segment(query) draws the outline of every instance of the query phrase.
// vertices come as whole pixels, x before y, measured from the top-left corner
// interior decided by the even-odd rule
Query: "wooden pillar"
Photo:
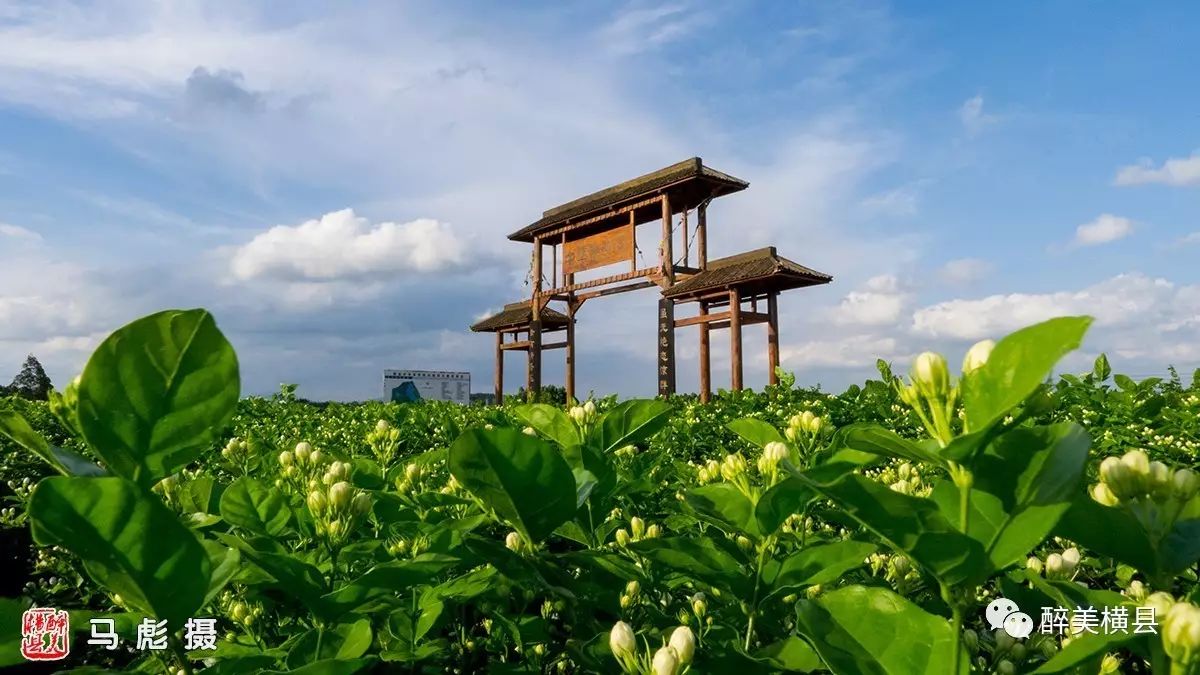
[[[706,213],[707,203],[702,203],[697,210],[697,249],[699,268],[703,270],[707,270],[707,248],[706,235],[707,231],[706,222]]]
[[[735,391],[741,390],[743,386],[742,349],[742,332],[740,302],[740,295],[738,289],[731,289],[729,294],[730,322],[729,320],[731,357],[731,389]]]
[[[567,312],[568,320],[566,331],[565,382],[566,395],[569,403],[575,396],[575,315],[577,307],[574,298],[574,292],[568,296]],[[564,282],[568,286],[574,284],[573,275],[568,275]]]
[[[700,334],[699,345],[699,375],[700,401],[706,403],[711,399],[710,356],[710,330],[708,322],[704,322],[699,325]],[[702,317],[708,314],[708,302],[701,300],[699,304],[699,313]]]
[[[663,194],[661,202],[662,206],[662,243],[660,247],[660,253],[665,274],[666,288],[674,284],[673,240],[671,224],[671,209],[669,195]]]
[[[529,328],[529,343],[527,365],[527,399],[533,401],[540,390],[541,378],[541,305],[542,277],[542,252],[543,245],[541,239],[537,238],[534,243],[533,280],[533,289],[531,301],[531,320]]]
[[[779,365],[779,347],[778,324],[777,292],[772,292],[767,295],[768,318],[767,326],[769,381],[769,385],[777,385],[779,379],[776,371]]]
[[[503,369],[504,371],[503,333],[497,330],[496,335],[495,364],[494,384],[495,394],[495,404],[500,405],[503,401]]]
[[[668,397],[675,393],[676,384],[675,380],[674,327],[674,301],[668,298],[661,298],[659,302],[659,317],[658,362],[657,366],[658,376],[658,394],[662,397]]]

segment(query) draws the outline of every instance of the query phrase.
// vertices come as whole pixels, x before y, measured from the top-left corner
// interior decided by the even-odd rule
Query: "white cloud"
[[[1109,214],[1102,214],[1093,220],[1077,227],[1073,243],[1078,246],[1089,246],[1107,243],[1127,237],[1133,232],[1134,224],[1130,219]]]
[[[898,321],[910,302],[912,296],[902,289],[899,280],[893,275],[880,275],[870,279],[864,284],[863,289],[850,292],[842,300],[838,306],[832,309],[831,318],[835,324],[849,326],[876,326],[892,324]]]
[[[997,117],[984,112],[984,100],[982,95],[977,95],[966,100],[959,108],[958,112],[960,120],[967,132],[971,134],[977,133],[987,126],[997,121]]]
[[[40,241],[42,238],[40,234],[25,228],[1,222],[0,223],[0,237],[9,237],[14,239],[30,241]]]
[[[950,261],[943,265],[938,274],[942,280],[951,284],[967,284],[978,281],[991,273],[994,267],[992,263],[978,258],[963,258]]]
[[[874,364],[877,359],[891,360],[897,358],[897,340],[892,337],[861,335],[835,340],[821,340],[804,342],[780,349],[780,365],[789,369],[820,366],[831,367],[861,367]]]
[[[266,278],[288,281],[327,281],[362,278],[387,274],[433,272],[462,264],[465,259],[465,242],[446,224],[430,219],[419,219],[405,223],[385,222],[372,225],[366,218],[356,216],[352,209],[343,209],[294,226],[275,226],[237,249],[232,255],[231,270],[236,278],[243,280]]]
[[[661,46],[684,38],[709,20],[706,14],[695,8],[680,4],[666,4],[657,6],[629,7],[622,10],[607,24],[600,31],[603,43],[611,50],[620,54],[632,54]]]
[[[1114,180],[1114,185],[1125,186],[1154,183],[1175,186],[1200,185],[1200,150],[1190,156],[1182,158],[1169,158],[1159,167],[1155,167],[1150,159],[1142,159],[1136,164],[1120,168]]]
[[[1191,245],[1200,244],[1200,231],[1196,231],[1183,236],[1176,242],[1180,245]]]
[[[1135,327],[1151,331],[1170,328],[1170,323],[1189,316],[1200,308],[1200,303],[1191,297],[1197,289],[1191,286],[1177,287],[1164,279],[1152,278],[1139,274],[1121,275],[1078,291],[1063,291],[1052,293],[994,295],[975,300],[959,299],[941,302],[919,309],[913,315],[912,330],[919,335],[970,340],[1001,336],[1018,328],[1057,316],[1086,314],[1096,317],[1098,326],[1116,326]]]

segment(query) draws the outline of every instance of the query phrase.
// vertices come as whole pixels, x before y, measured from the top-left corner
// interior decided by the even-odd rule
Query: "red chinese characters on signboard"
[[[50,608],[31,608],[22,614],[22,639],[20,649],[22,655],[25,659],[33,661],[42,661],[61,660],[69,654],[69,635],[70,625],[67,611]]]

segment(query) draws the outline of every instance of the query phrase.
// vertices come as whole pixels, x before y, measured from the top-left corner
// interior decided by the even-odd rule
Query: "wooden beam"
[[[707,313],[707,306],[698,316],[678,319],[674,322],[677,328],[693,325],[710,323],[718,321],[727,320],[731,317],[729,312],[723,312],[712,314]]]
[[[663,199],[662,195],[655,196],[615,209],[606,212],[589,218],[562,226],[542,233],[537,236],[544,237],[557,235],[581,228],[613,217],[628,212],[633,212],[640,208],[654,204]]]
[[[655,286],[652,281],[640,281],[628,285],[576,294],[575,298],[578,304],[582,304],[586,300],[598,297],[623,293]]]
[[[503,401],[503,373],[504,369],[503,338],[503,333],[497,331],[496,336],[495,363],[494,381],[495,403],[499,406]]]
[[[515,350],[530,351],[533,345],[533,340],[521,340],[511,342],[503,343],[500,349],[504,351]],[[546,342],[541,344],[540,347],[543,350],[548,350],[568,347],[568,341],[559,341],[557,342]]]
[[[700,204],[697,210],[697,244],[698,264],[700,269],[706,270],[708,265],[707,254],[707,245],[706,236],[707,232],[706,221],[707,202]]]
[[[738,391],[743,388],[741,317],[739,292],[736,288],[729,291],[730,317],[729,325],[731,330],[730,338],[731,358],[731,390]]]
[[[700,400],[705,403],[709,402],[711,395],[710,362],[710,332],[708,323],[700,323],[699,352],[699,373]],[[701,316],[708,313],[707,302],[701,302],[699,310]]]
[[[651,268],[647,268],[632,272],[609,276],[589,281],[571,284],[558,288],[547,290],[546,293],[555,295],[620,282],[634,279],[656,277],[660,274],[659,270]]]
[[[718,324],[727,325],[731,317],[732,311],[725,311],[716,313],[700,315],[676,320],[675,327],[682,327],[707,323],[714,328]],[[740,322],[743,326],[769,322],[769,314],[741,311],[740,316]]]
[[[777,385],[779,380],[776,370],[779,365],[779,346],[778,321],[777,294],[773,293],[767,297],[768,313],[768,320],[767,324],[769,385]]]

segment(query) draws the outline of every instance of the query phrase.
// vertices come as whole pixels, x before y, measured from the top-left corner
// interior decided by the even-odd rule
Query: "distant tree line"
[[[21,369],[8,386],[0,385],[0,397],[13,395],[32,400],[47,400],[49,391],[54,387],[37,358],[31,354],[27,356]]]

